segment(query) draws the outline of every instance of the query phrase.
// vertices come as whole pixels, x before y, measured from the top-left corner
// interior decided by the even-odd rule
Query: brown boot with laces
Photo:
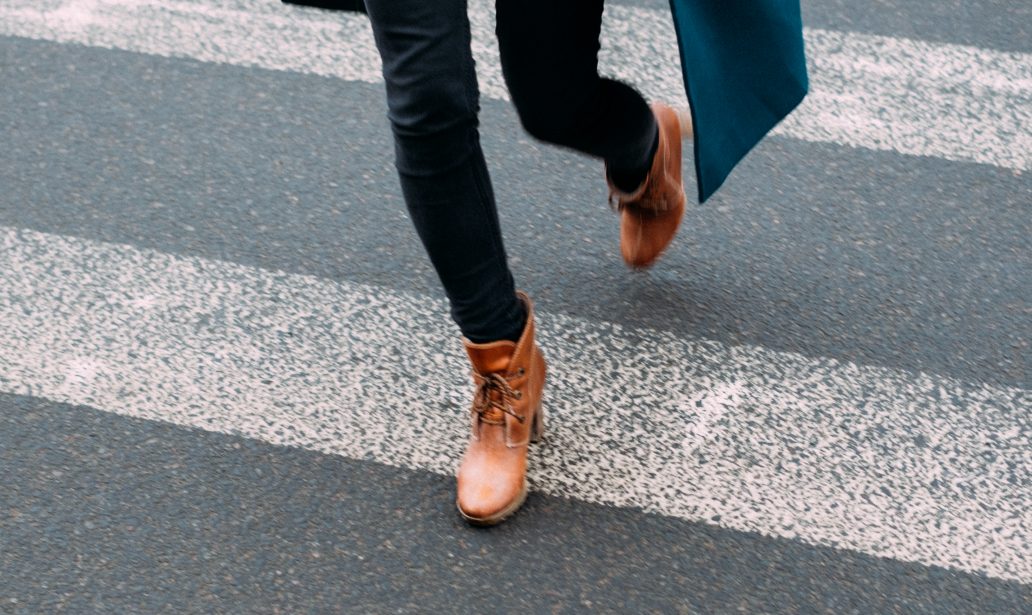
[[[633,268],[644,268],[653,264],[674,237],[684,213],[686,200],[682,181],[681,138],[691,136],[690,120],[685,124],[686,115],[662,103],[652,103],[652,109],[659,127],[659,143],[649,172],[643,184],[631,194],[620,191],[607,176],[610,192],[609,202],[621,213],[621,253],[626,263]]]
[[[541,401],[546,369],[544,357],[535,342],[535,329],[532,304],[527,294],[517,292],[526,307],[527,320],[518,342],[506,340],[477,344],[463,338],[463,343],[472,365],[473,377],[476,388],[471,409],[471,437],[458,471],[457,506],[465,520],[478,525],[492,525],[500,522],[515,512],[523,503],[527,495],[526,468],[529,441],[538,441],[544,432]]]

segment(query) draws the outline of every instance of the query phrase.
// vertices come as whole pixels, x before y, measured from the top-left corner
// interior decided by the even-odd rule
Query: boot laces
[[[478,382],[474,397],[472,409],[482,419],[491,408],[495,408],[506,414],[512,416],[522,424],[525,420],[525,416],[516,413],[507,400],[519,399],[520,395],[514,390],[503,376],[497,373],[486,375],[477,374]],[[491,394],[492,390],[498,393],[497,399]]]
[[[624,209],[629,208],[641,213],[656,214],[667,211],[672,206],[664,199],[658,198],[653,194],[658,191],[649,183],[654,181],[651,175],[645,180],[646,186],[638,198],[632,198],[627,194],[620,192],[614,188],[610,188],[608,200],[609,207],[615,212],[619,213]]]

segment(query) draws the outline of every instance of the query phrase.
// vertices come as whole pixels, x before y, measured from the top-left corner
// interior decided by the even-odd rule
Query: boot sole
[[[486,517],[477,517],[469,515],[463,511],[456,501],[456,506],[462,517],[470,524],[483,527],[496,525],[503,521],[516,512],[522,506],[526,499],[528,492],[528,487],[525,479],[522,488],[516,499],[503,509],[497,513]]]

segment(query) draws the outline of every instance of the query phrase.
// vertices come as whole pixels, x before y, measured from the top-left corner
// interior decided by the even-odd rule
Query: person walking
[[[548,366],[537,343],[532,300],[516,289],[506,256],[492,187],[479,140],[478,126],[479,94],[465,0],[367,0],[366,6],[382,61],[397,167],[407,208],[449,299],[452,316],[461,331],[476,387],[471,409],[471,437],[458,471],[457,508],[466,519],[477,524],[495,524],[519,509],[527,494],[526,470],[528,445],[543,433],[542,392]],[[675,235],[686,201],[681,178],[681,129],[676,112],[662,104],[648,105],[639,93],[624,83],[600,77],[597,69],[603,0],[498,0],[496,18],[503,75],[524,128],[535,138],[604,159],[613,200],[621,213],[621,251],[627,263],[636,268],[651,265]]]
[[[491,182],[480,144],[478,128],[479,95],[465,0],[364,0],[382,62],[398,177],[411,218],[449,299],[451,315],[460,330],[475,384],[470,414],[470,438],[457,473],[457,508],[464,518],[473,524],[492,525],[505,519],[521,506],[527,494],[526,468],[529,443],[540,438],[545,427],[541,400],[548,366],[535,338],[534,307],[529,295],[517,290],[508,265]],[[612,204],[619,213],[621,258],[633,269],[652,265],[674,238],[687,203],[681,176],[682,115],[663,103],[648,104],[632,86],[598,75],[598,54],[604,0],[496,0],[496,28],[503,74],[523,128],[537,139],[602,159]]]

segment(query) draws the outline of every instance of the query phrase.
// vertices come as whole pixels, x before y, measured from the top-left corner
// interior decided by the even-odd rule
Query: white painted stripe
[[[735,347],[556,315],[540,305],[541,340],[551,366],[546,402],[548,430],[545,443],[533,449],[532,481],[538,491],[879,555],[1032,583],[1032,428],[1030,391],[988,386],[966,386],[951,379],[805,357],[753,347]],[[466,438],[464,417],[471,387],[458,340],[442,303],[385,289],[0,227],[0,389],[118,413],[450,475]]]
[[[777,129],[776,133],[809,141],[825,142],[961,161],[985,163],[1020,170],[1032,170],[1032,54],[999,52],[965,46],[808,28],[806,35],[813,90],[804,105]],[[366,18],[286,7],[275,0],[227,0],[214,5],[211,0],[67,0],[63,2],[31,0],[0,0],[0,34],[98,46],[160,55],[308,73],[369,82],[381,81],[379,61]],[[667,12],[616,5],[606,9],[602,70],[636,84],[651,99],[684,101],[672,22]],[[471,18],[483,95],[504,100],[508,96],[498,66],[490,0],[471,0]]]

